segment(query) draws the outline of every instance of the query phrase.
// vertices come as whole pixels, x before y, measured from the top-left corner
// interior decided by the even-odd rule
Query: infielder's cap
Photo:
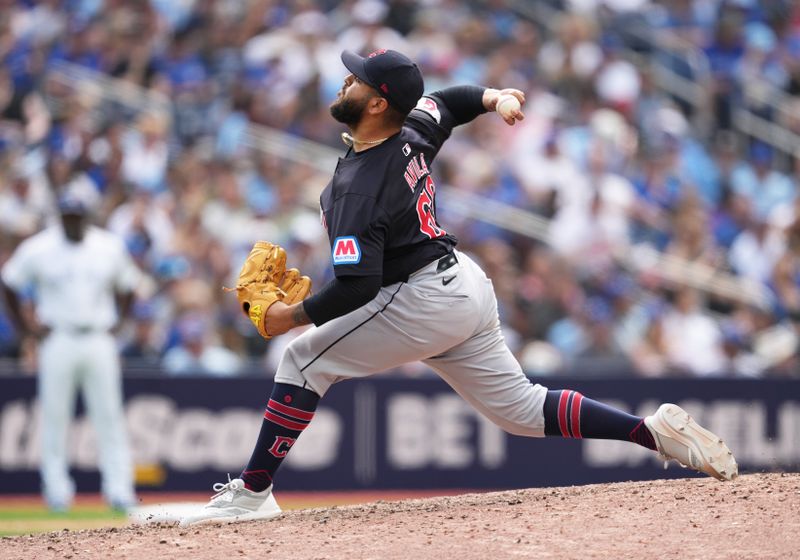
[[[77,215],[82,216],[88,213],[88,209],[85,203],[78,197],[72,194],[64,194],[58,198],[58,209],[62,215]]]
[[[408,114],[416,105],[424,91],[424,82],[420,71],[416,64],[403,54],[393,50],[380,49],[364,57],[360,56],[350,51],[343,51],[341,55],[342,62],[351,73],[381,93],[391,105],[404,114]]]

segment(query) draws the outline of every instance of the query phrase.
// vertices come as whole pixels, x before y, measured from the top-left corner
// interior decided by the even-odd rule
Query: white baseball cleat
[[[700,426],[685,410],[674,404],[667,403],[661,405],[655,414],[646,417],[643,421],[654,437],[660,455],[666,462],[673,458],[683,466],[697,470],[722,481],[729,481],[738,477],[738,466],[730,450],[718,436]]]
[[[226,483],[215,483],[212,488],[216,493],[211,499],[199,512],[183,517],[180,522],[181,526],[205,523],[228,523],[254,520],[269,519],[279,516],[282,512],[272,494],[272,486],[261,492],[254,492],[245,488],[244,481],[238,478],[230,480]]]

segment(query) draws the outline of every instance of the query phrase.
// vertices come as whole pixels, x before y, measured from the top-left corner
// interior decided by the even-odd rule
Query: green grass
[[[21,506],[11,507],[0,507],[0,536],[8,536],[57,531],[64,529],[76,530],[93,528],[121,526],[126,523],[127,518],[124,513],[116,512],[103,505],[82,505],[76,506],[68,512],[62,513],[55,513],[40,505],[34,506]]]

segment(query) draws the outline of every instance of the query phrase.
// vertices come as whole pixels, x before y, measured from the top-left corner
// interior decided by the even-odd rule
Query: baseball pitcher
[[[419,359],[432,368],[470,404],[509,433],[534,437],[601,438],[631,441],[723,481],[737,477],[737,464],[725,444],[674,404],[664,404],[651,416],[640,419],[568,390],[551,390],[530,382],[503,340],[491,281],[470,257],[456,249],[457,241],[436,218],[436,181],[430,166],[453,129],[488,111],[496,111],[509,126],[524,118],[522,91],[468,86],[453,87],[423,96],[423,79],[415,63],[396,51],[379,50],[364,58],[346,50],[341,58],[349,72],[329,112],[350,130],[342,136],[349,146],[320,197],[322,223],[329,236],[335,279],[308,298],[309,284],[294,270],[284,277],[285,255],[279,248],[257,246],[242,271],[238,293],[243,308],[263,337],[276,336],[302,324],[316,325],[289,344],[275,375],[275,383],[251,459],[238,478],[214,486],[218,492],[202,510],[183,519],[184,524],[212,521],[223,522],[267,518],[279,513],[270,497],[274,474],[304,428],[311,422],[319,400],[334,382],[363,377]]]

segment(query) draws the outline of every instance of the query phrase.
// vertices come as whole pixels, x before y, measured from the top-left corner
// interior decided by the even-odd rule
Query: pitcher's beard
[[[355,128],[359,123],[368,99],[359,101],[357,100],[341,98],[330,105],[330,113],[333,118],[351,128]]]

